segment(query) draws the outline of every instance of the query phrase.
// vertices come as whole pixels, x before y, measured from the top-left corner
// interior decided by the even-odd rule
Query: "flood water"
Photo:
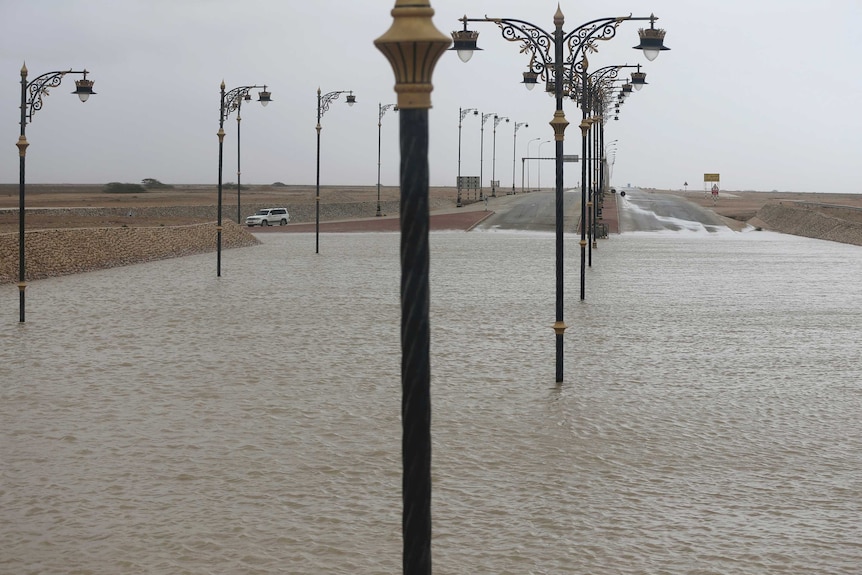
[[[436,233],[431,236],[433,563],[440,574],[857,574],[862,563],[862,369],[858,352],[862,335],[861,248],[765,232],[683,233],[630,233],[600,241],[587,274],[586,302],[579,301],[578,236],[566,239],[565,382],[554,384],[554,234],[504,232]],[[30,283],[27,293],[27,324],[18,325],[17,287],[1,286],[0,307],[0,574],[392,574],[401,572],[400,364],[398,234],[323,234],[318,255],[310,234],[263,234],[263,246],[225,251],[221,279],[215,276],[215,253]]]

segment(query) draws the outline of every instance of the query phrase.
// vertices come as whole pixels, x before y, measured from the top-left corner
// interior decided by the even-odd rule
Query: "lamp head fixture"
[[[271,92],[267,91],[267,87],[268,86],[264,85],[263,91],[259,92],[259,96],[258,100],[264,108],[268,103],[272,101],[271,96]],[[247,94],[245,99],[249,100],[250,96]]]
[[[467,29],[467,15],[460,19],[463,23],[463,30],[450,32],[453,39],[453,46],[448,50],[455,50],[462,62],[466,63],[471,59],[473,52],[482,49],[477,47],[477,40],[479,33]]]
[[[523,83],[528,90],[532,90],[537,86],[539,73],[531,71],[523,72]]]
[[[352,107],[356,102],[356,96],[354,96],[351,90],[348,95],[346,97],[346,101],[347,105]]]
[[[84,69],[83,74],[83,79],[75,81],[76,88],[73,94],[77,94],[81,102],[86,102],[90,96],[96,93],[93,90],[94,81],[88,80],[86,77],[88,72]]]
[[[639,29],[640,44],[632,48],[642,50],[647,60],[652,61],[658,56],[661,51],[671,50],[662,43],[667,32],[663,29],[658,29],[654,28],[654,21],[659,19],[652,14],[650,15],[650,28],[646,29]]]
[[[638,72],[631,72],[631,79],[630,83],[634,88],[636,90],[641,90],[647,83],[645,79],[646,73],[640,71],[640,64],[638,64]]]

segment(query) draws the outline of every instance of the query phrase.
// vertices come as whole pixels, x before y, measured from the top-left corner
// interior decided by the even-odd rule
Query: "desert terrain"
[[[106,193],[102,184],[27,184],[25,192],[26,229],[73,228],[128,226],[159,226],[182,225],[212,221],[214,218],[197,218],[186,215],[180,209],[176,215],[161,215],[149,218],[135,212],[136,208],[151,207],[178,207],[218,206],[218,193],[216,185],[181,185],[138,193]],[[314,205],[316,192],[315,186],[245,186],[240,193],[241,218],[254,212],[242,206],[274,206]],[[320,204],[377,203],[377,186],[320,186]],[[15,184],[0,184],[0,234],[18,231],[19,186]],[[235,183],[232,187],[225,185],[222,192],[223,218],[236,220],[237,193]],[[85,215],[79,211],[60,214],[40,214],[38,208],[117,208],[115,215]],[[456,203],[456,188],[432,187],[429,196],[440,204]],[[396,202],[399,197],[399,188],[382,186],[380,192],[381,202]],[[298,221],[295,211],[291,210],[293,221]],[[127,213],[135,214],[135,218],[128,218]]]
[[[81,227],[145,226],[150,225],[165,226],[198,223],[212,218],[195,218],[181,213],[148,218],[135,214],[136,207],[163,207],[216,206],[218,193],[215,185],[179,185],[169,188],[129,194],[106,193],[102,184],[27,184],[25,202],[27,213],[26,226],[28,230],[37,229]],[[742,222],[750,221],[765,204],[778,201],[836,205],[862,209],[862,194],[737,191],[720,192],[717,201],[704,191],[650,190],[657,192],[674,194],[713,210],[721,216]],[[314,205],[316,191],[314,186],[288,185],[283,187],[243,185],[240,195],[242,218],[253,212],[241,206],[277,206]],[[320,186],[320,205],[331,204],[377,203],[377,186]],[[17,184],[0,184],[0,234],[18,231],[19,188]],[[455,207],[457,191],[452,187],[431,187],[428,193],[436,206]],[[117,208],[116,215],[85,215],[79,211],[56,215],[40,214],[38,208],[86,208]],[[235,186],[225,185],[222,193],[223,219],[236,219],[237,192]],[[398,202],[400,190],[393,186],[383,186],[380,190],[381,203]],[[846,210],[846,217],[862,222],[862,211]],[[462,200],[466,205],[477,200],[465,194]],[[136,215],[132,220],[127,216],[128,212]]]

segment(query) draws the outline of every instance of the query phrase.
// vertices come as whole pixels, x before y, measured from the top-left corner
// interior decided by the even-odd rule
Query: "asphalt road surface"
[[[621,233],[640,231],[679,231],[684,230],[714,232],[729,229],[719,216],[712,211],[674,195],[643,191],[636,188],[626,188],[618,191],[619,223]],[[552,190],[505,196],[490,199],[489,206],[495,213],[480,224],[479,229],[525,230],[555,232],[555,195]],[[580,191],[564,191],[564,233],[576,233],[581,210]]]
[[[521,230],[554,232],[556,228],[556,207],[554,191],[541,191],[501,196],[489,199],[489,209],[494,210],[494,214],[485,220],[477,227],[481,229]],[[577,229],[581,209],[580,200],[581,194],[576,191],[565,191],[563,195],[564,211],[564,232],[573,234]]]
[[[701,231],[716,232],[729,228],[715,212],[674,195],[643,191],[636,188],[626,188],[618,191],[617,201],[619,212],[619,223],[620,233],[639,231]],[[620,192],[626,192],[623,197]]]

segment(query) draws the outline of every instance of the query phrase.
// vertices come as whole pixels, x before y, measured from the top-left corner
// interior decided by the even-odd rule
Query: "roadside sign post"
[[[710,193],[711,192],[714,204],[717,200],[719,191],[720,175],[719,173],[704,173],[704,189],[705,195],[709,189]]]

